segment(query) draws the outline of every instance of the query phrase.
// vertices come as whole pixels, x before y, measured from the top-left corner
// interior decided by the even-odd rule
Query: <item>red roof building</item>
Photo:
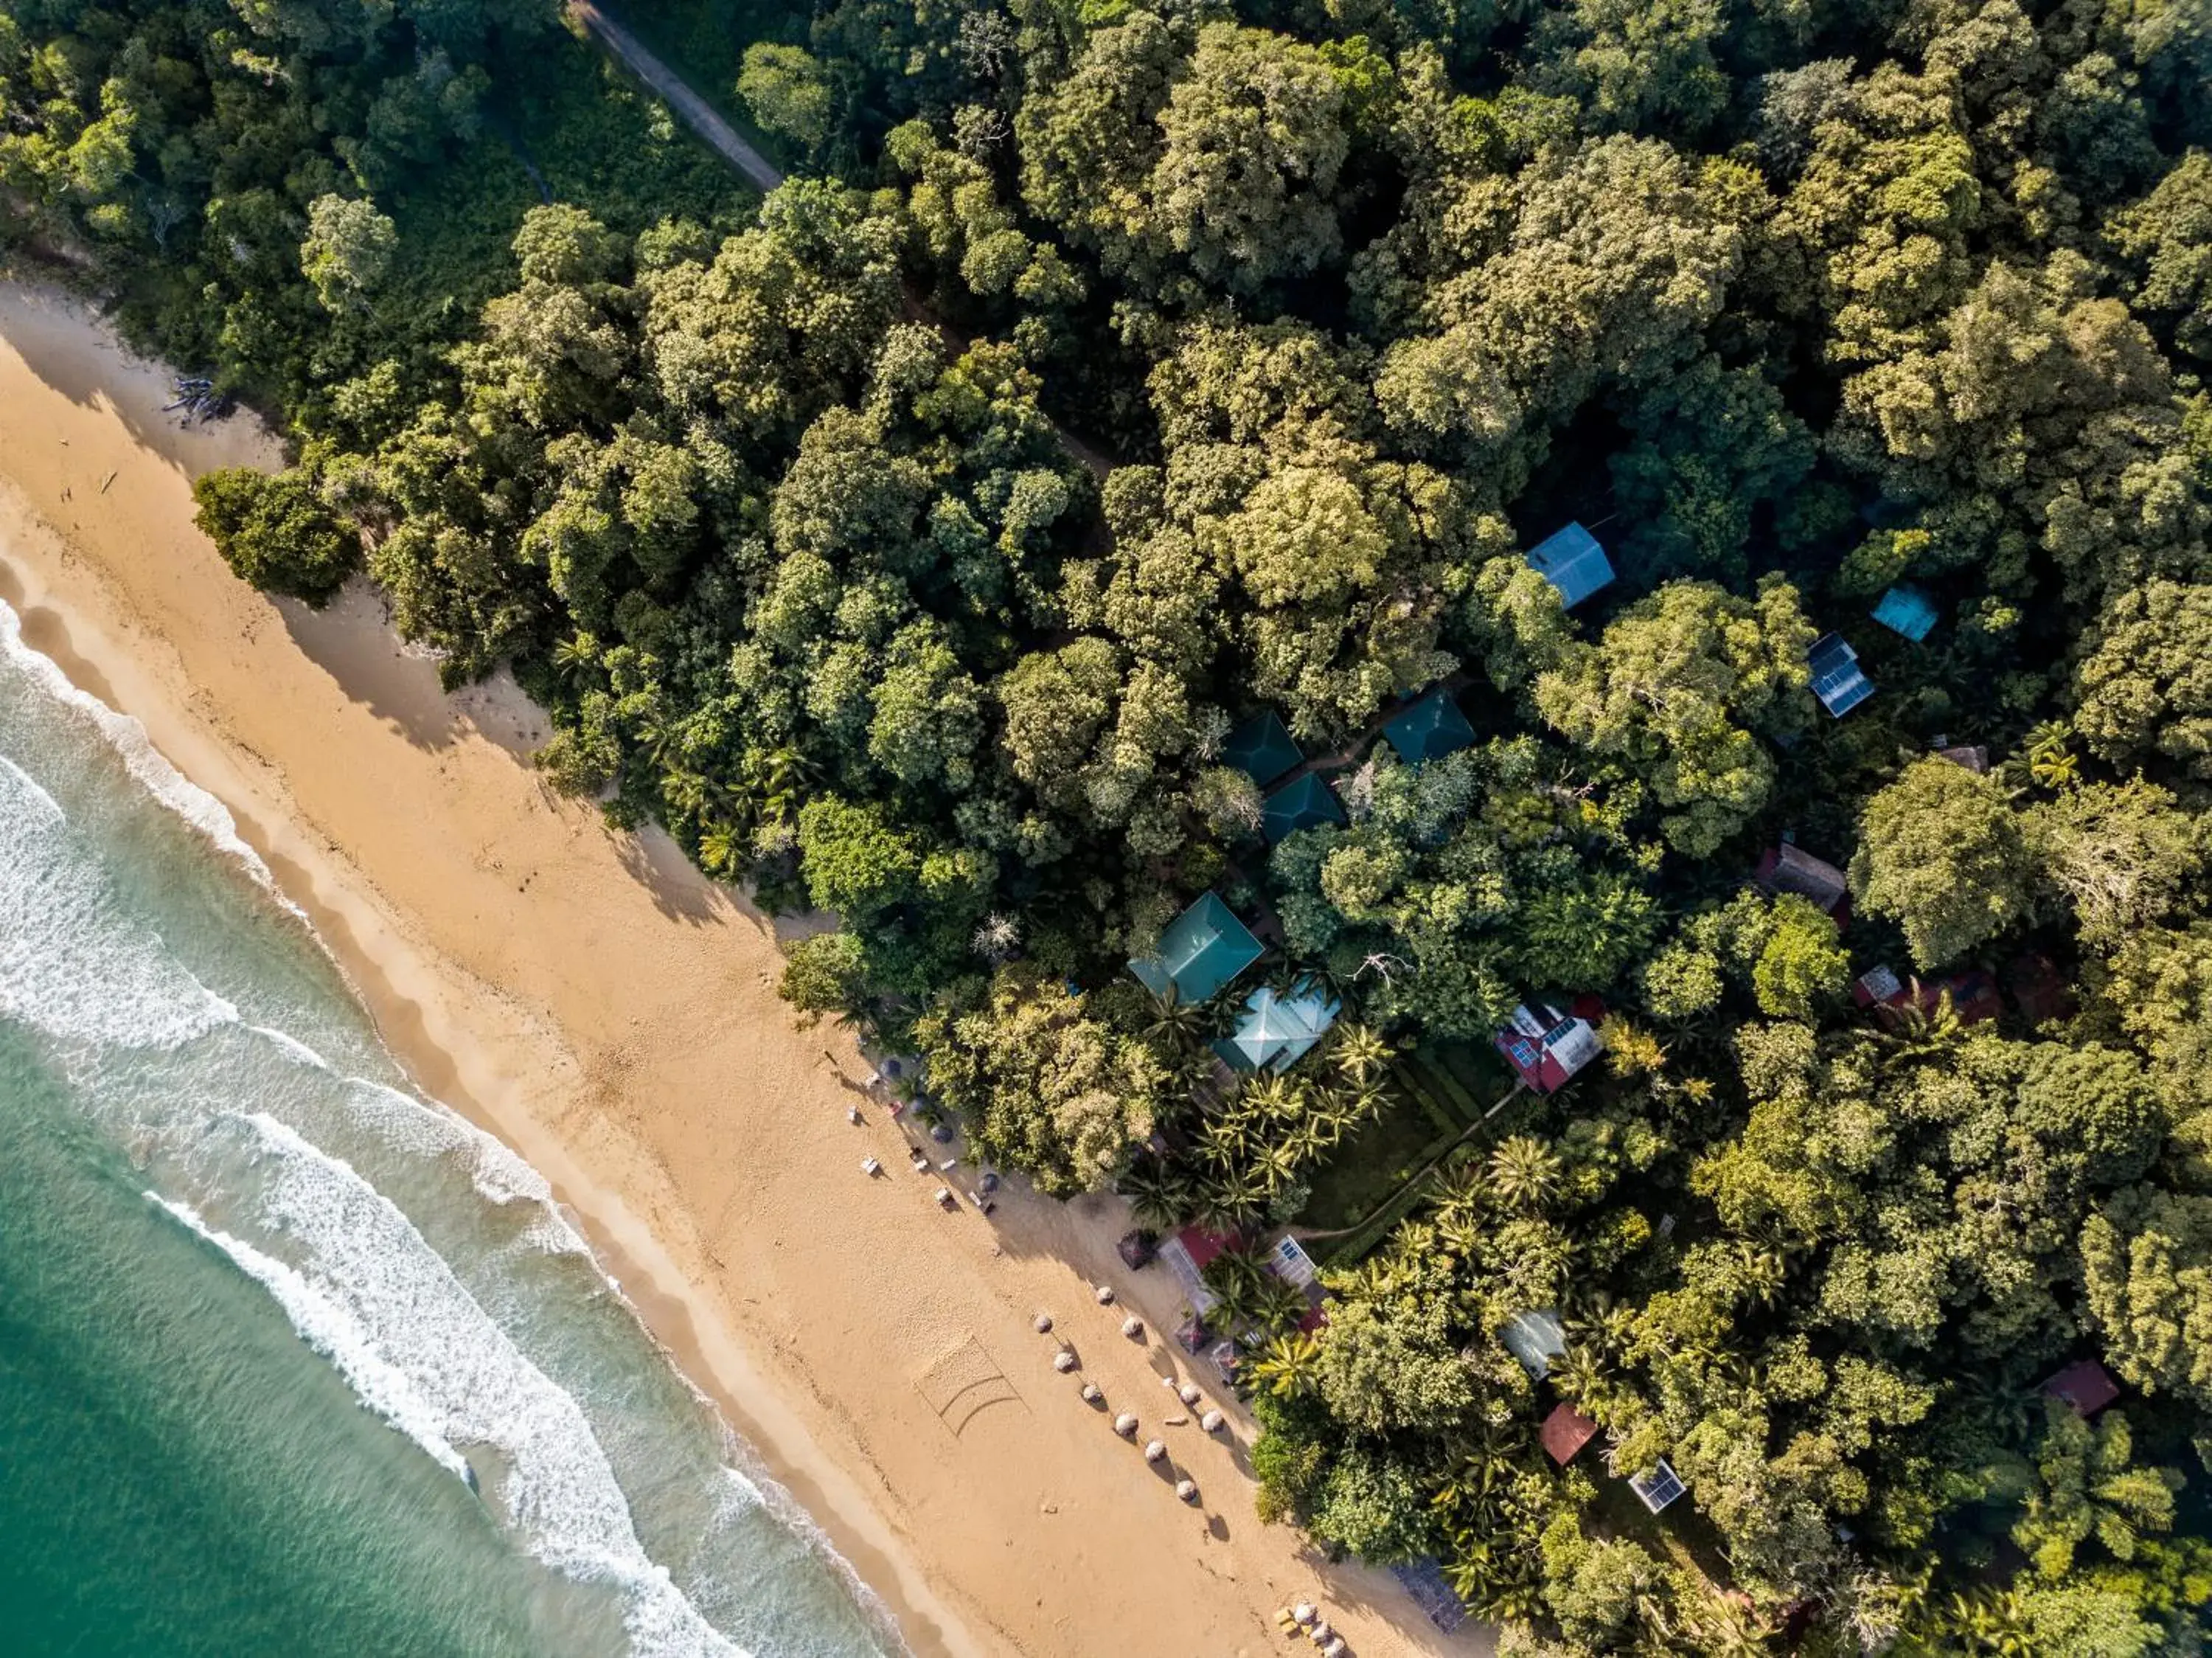
[[[2043,1382],[2041,1390],[2046,1396],[2063,1401],[2082,1417],[2091,1417],[2118,1399],[2121,1392],[2118,1384],[2098,1362],[2084,1359],[2065,1367]]]
[[[1546,1003],[1524,1003],[1516,1008],[1510,1027],[1496,1035],[1495,1045],[1526,1086],[1539,1094],[1548,1094],[1568,1082],[1604,1050],[1595,1027],[1604,1018],[1603,1004],[1593,997],[1577,997],[1568,1011]]]
[[[1542,1423],[1540,1436],[1544,1450],[1559,1466],[1565,1467],[1601,1430],[1598,1423],[1577,1412],[1571,1405],[1558,1404]]]
[[[1853,984],[1850,995],[1858,1006],[1871,1009],[1885,1024],[1894,1025],[1904,1009],[1917,1005],[1923,1014],[1934,1015],[1947,993],[1950,998],[1953,1013],[1961,1025],[1972,1025],[1997,1016],[2003,1007],[1995,981],[1984,972],[1977,968],[1931,983],[1915,978],[1902,979],[1886,964],[1869,971]]]

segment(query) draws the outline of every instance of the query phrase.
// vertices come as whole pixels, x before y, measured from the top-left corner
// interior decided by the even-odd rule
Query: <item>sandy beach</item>
[[[421,1087],[496,1131],[547,1175],[649,1325],[889,1606],[917,1654],[1157,1654],[1182,1658],[1289,1650],[1273,1612],[1294,1599],[1317,1600],[1358,1656],[1488,1650],[1480,1632],[1441,1637],[1388,1575],[1326,1564],[1293,1533],[1257,1523],[1238,1435],[1206,1436],[1163,1382],[1194,1375],[1159,1333],[1176,1301],[1163,1272],[1127,1273],[1111,1251],[1125,1217],[1117,1199],[1062,1205],[1012,1193],[992,1216],[939,1210],[896,1122],[857,1089],[866,1070],[840,1031],[797,1029],[772,989],[780,964],[772,921],[692,869],[664,837],[616,834],[591,808],[554,797],[528,764],[545,722],[509,683],[443,694],[431,663],[402,649],[365,586],[322,613],[262,597],[234,578],[191,523],[191,477],[216,466],[277,463],[276,446],[246,417],[191,430],[165,414],[162,371],[129,357],[76,300],[0,285],[0,595],[23,617],[25,636],[87,690],[138,719],[179,769],[223,801],[288,897],[311,917]],[[1087,1406],[1031,1321],[1048,1310],[1108,1405]],[[1107,1425],[1124,1408],[1170,1446],[1172,1472],[1150,1466]],[[1119,1334],[1130,1306],[1147,1321],[1141,1342]],[[1172,1495],[1180,1473],[1200,1485],[1196,1509]],[[1112,1283],[1125,1306],[1097,1306],[1098,1283]]]

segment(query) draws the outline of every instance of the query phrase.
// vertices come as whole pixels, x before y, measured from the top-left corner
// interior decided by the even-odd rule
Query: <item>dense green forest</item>
[[[932,1105],[1053,1194],[1117,1186],[1150,1227],[1314,1228],[1334,1298],[1317,1332],[1241,1248],[1212,1265],[1219,1326],[1248,1332],[1261,1513],[1375,1562],[1433,1557],[1515,1655],[1950,1652],[2133,1658],[2199,1652],[2212,1554],[2212,12],[2187,0],[917,0],[634,1],[631,20],[799,175],[762,202],[564,32],[550,0],[0,0],[0,247],[98,289],[136,338],[269,411],[297,443],[293,471],[209,479],[202,519],[242,576],[316,602],[362,566],[456,682],[507,663],[556,716],[545,773],[629,823],[659,822],[713,875],[840,919],[792,952],[787,999],[925,1059]],[[1210,1002],[1154,997],[1124,970],[1206,890],[1259,930],[1271,956]],[[1604,1058],[1550,1095],[1510,1088],[1491,1038],[1534,994],[1602,997]],[[1325,984],[1345,1016],[1296,1068],[1237,1080],[1209,1045],[1260,982]],[[1337,804],[1270,846],[1258,781],[1224,759],[1232,728],[1274,710]],[[1620,579],[1571,614],[1524,552],[1572,519],[1596,529]],[[1372,739],[1381,719],[1441,681],[1474,728],[1458,751],[1413,765]],[[1847,871],[1845,923],[1752,872],[1784,840]],[[1808,649],[1836,631],[1878,689],[1842,719],[1815,701]],[[2123,1392],[2085,1417],[2038,1384],[2087,1358]],[[1534,1380],[1499,1332],[1552,1309],[1566,1341]],[[1565,1402],[1602,1436],[1561,1470],[1536,1429]],[[1621,1483],[1666,1459],[1689,1496],[1655,1518]],[[1935,612],[1918,641],[1871,619],[1900,586]],[[1887,965],[1907,989],[1875,1017],[1850,990]]]

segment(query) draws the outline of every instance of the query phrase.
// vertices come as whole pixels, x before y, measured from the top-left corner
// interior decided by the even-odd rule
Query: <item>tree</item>
[[[2023,826],[1995,780],[1931,755],[1916,760],[1892,783],[1870,798],[1861,818],[1860,844],[1849,872],[1855,900],[1870,913],[1891,917],[1903,929],[1916,964],[1924,969],[1943,966],[2027,918],[2033,908],[2033,860]]]
[[[2012,1534],[2046,1580],[2067,1576],[2081,1545],[2094,1540],[2117,1560],[2132,1559],[2142,1532],[2164,1532],[2172,1524],[2175,1493],[2184,1482],[2172,1470],[2132,1466],[2132,1437],[2124,1412],[2108,1410],[2094,1425],[2060,1400],[2047,1401],[2047,1423],[2037,1460],[2039,1481]]]
[[[2138,777],[2124,784],[2094,783],[2067,789],[2033,813],[2027,832],[2045,879],[2071,905],[2084,944],[2106,949],[2165,916],[2178,904],[2202,867],[2197,826],[2177,806],[2172,794]]]
[[[758,41],[746,47],[736,89],[757,123],[765,131],[796,143],[810,154],[820,150],[830,137],[834,111],[830,82],[823,66],[801,47]]]
[[[2194,1401],[2200,1409],[2212,1409],[2212,1198],[2139,1186],[2117,1193],[2091,1215],[2081,1233],[2081,1254],[2089,1309],[2105,1339],[2106,1351],[2123,1376],[2146,1393],[2172,1392]]]
[[[1850,979],[1850,953],[1843,947],[1833,919],[1807,899],[1796,894],[1784,894],[1775,900],[1751,976],[1759,1010],[1774,1017],[1808,1019],[1840,997]]]
[[[965,1117],[976,1148],[990,1161],[1033,1172],[1042,1190],[1071,1196],[1103,1183],[1130,1146],[1150,1133],[1154,1112],[1164,1098],[1164,1077],[1141,1043],[1121,1036],[1087,1014],[1085,998],[1068,993],[1063,983],[1027,962],[999,968],[982,1002],[966,1012],[931,1014],[918,1022],[915,1033],[937,1097]]]
[[[2183,765],[2192,777],[2212,777],[2212,586],[2155,581],[2115,595],[2085,639],[2086,653],[2075,674],[2075,724],[2094,753],[2118,765],[2160,755]]]
[[[1409,1300],[1383,1303],[1356,1297],[1335,1302],[1314,1371],[1319,1393],[1336,1418],[1363,1434],[1376,1435],[1399,1429],[1435,1432],[1462,1419],[1476,1401],[1472,1380],[1448,1336],[1445,1309],[1439,1304],[1419,1305]]]
[[[373,201],[329,193],[317,198],[309,207],[309,233],[299,249],[301,268],[325,309],[339,315],[362,306],[387,275],[398,240],[395,222],[377,210]]]
[[[326,603],[362,562],[359,533],[325,503],[311,474],[296,468],[272,474],[247,467],[211,471],[195,481],[196,521],[235,574],[252,585],[272,593],[299,598],[318,607]]]
[[[1763,806],[1773,784],[1774,764],[1758,737],[1791,735],[1810,718],[1805,654],[1814,637],[1791,587],[1770,580],[1751,602],[1705,582],[1674,582],[1633,605],[1607,628],[1601,643],[1581,648],[1535,682],[1535,702],[1544,718],[1571,741],[1595,754],[1620,759],[1644,777],[1666,814],[1660,826],[1669,844],[1690,856],[1707,856]]]

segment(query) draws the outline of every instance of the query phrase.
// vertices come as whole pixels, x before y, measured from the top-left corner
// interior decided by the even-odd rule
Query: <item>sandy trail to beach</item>
[[[166,415],[163,373],[126,356],[74,301],[0,286],[0,594],[24,617],[26,636],[88,690],[141,720],[175,765],[226,802],[289,896],[312,917],[422,1087],[496,1131],[550,1178],[656,1333],[890,1606],[918,1654],[1152,1654],[1186,1658],[1288,1650],[1273,1614],[1295,1599],[1318,1600],[1359,1656],[1487,1649],[1479,1633],[1441,1638],[1387,1575],[1324,1564],[1291,1533],[1257,1523],[1237,1439],[1207,1437],[1161,1381],[1188,1373],[1158,1332],[1175,1301],[1158,1269],[1130,1275],[1111,1255],[1120,1204],[1009,1197],[993,1216],[940,1211],[893,1120],[852,1089],[865,1070],[841,1033],[796,1030],[772,991],[779,961],[771,924],[729,891],[700,877],[662,837],[617,835],[590,808],[553,797],[527,764],[544,722],[509,684],[443,695],[431,664],[403,650],[366,589],[319,614],[259,596],[233,578],[192,525],[189,479],[214,466],[273,463],[275,447],[245,418],[187,431]],[[1107,1424],[1120,1409],[1134,1410],[1202,1492],[1193,1509]],[[1030,1321],[1048,1309],[1109,1401],[1106,1416],[1083,1403]],[[1110,1282],[1147,1316],[1143,1342],[1119,1335],[1123,1310],[1094,1304],[1092,1284]]]

